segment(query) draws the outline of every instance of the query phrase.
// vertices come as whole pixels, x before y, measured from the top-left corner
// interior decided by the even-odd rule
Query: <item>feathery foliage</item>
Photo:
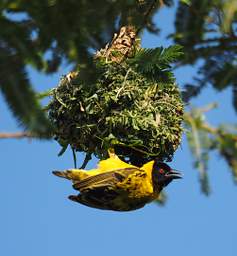
[[[79,64],[81,68],[81,76],[89,81],[96,80],[95,67],[92,58],[92,51],[99,49],[109,41],[121,25],[126,24],[133,24],[141,30],[146,28],[151,32],[155,32],[158,30],[152,21],[153,14],[160,8],[160,1],[143,1],[133,0],[129,1],[119,0],[114,1],[108,0],[85,1],[79,0],[58,0],[52,1],[48,0],[40,1],[12,0],[14,1],[1,1],[0,6],[0,40],[1,82],[0,87],[3,94],[13,113],[24,127],[35,134],[41,136],[50,136],[52,129],[41,110],[40,105],[35,98],[34,92],[28,78],[26,66],[30,65],[37,70],[46,73],[51,73],[56,71],[64,59],[76,66]],[[172,1],[163,1],[168,5]],[[14,62],[15,68],[11,67]]]
[[[200,93],[207,85],[211,85],[215,90],[222,91],[228,87],[232,89],[232,100],[234,109],[237,111],[237,68],[236,64],[237,52],[237,2],[234,0],[210,0],[212,1],[202,0],[200,1],[194,0],[187,1],[180,1],[176,14],[175,26],[176,32],[172,35],[175,42],[181,44],[184,48],[185,56],[178,64],[179,68],[188,64],[193,65],[198,63],[197,73],[194,77],[193,82],[185,85],[185,90],[183,93],[183,99],[188,102],[194,97],[197,97]],[[205,116],[203,111],[199,109],[194,109],[189,113],[187,112],[185,116],[186,125],[190,130],[187,135],[191,150],[195,159],[195,166],[199,169],[201,182],[203,191],[207,194],[209,190],[208,186],[207,171],[207,163],[211,150],[216,149],[220,155],[224,158],[232,171],[234,179],[236,180],[236,142],[237,138],[236,129],[229,129],[227,124],[215,127],[210,127],[206,122],[204,118]]]
[[[45,116],[38,101],[43,95],[36,97],[29,80],[26,67],[30,65],[33,68],[46,74],[56,72],[63,60],[73,64],[76,70],[80,69],[80,76],[70,82],[64,77],[60,84],[68,84],[69,88],[75,83],[86,88],[86,84],[94,89],[104,73],[93,61],[92,52],[99,49],[111,40],[114,33],[123,25],[133,24],[140,33],[145,27],[149,32],[158,33],[159,29],[152,19],[162,5],[171,6],[173,1],[146,1],[134,0],[130,1],[118,0],[114,1],[108,0],[89,1],[73,0],[68,1],[62,0],[29,1],[23,0],[6,1],[0,2],[0,89],[12,111],[24,128],[39,136],[46,137],[51,136],[52,128]],[[176,12],[175,31],[172,37],[175,43],[182,45],[185,55],[178,61],[177,66],[181,68],[186,65],[192,65],[198,63],[197,74],[194,78],[194,82],[185,85],[186,90],[183,94],[186,101],[190,101],[192,97],[196,97],[207,85],[211,84],[215,90],[221,91],[230,86],[233,93],[233,105],[237,110],[237,77],[236,73],[237,39],[236,29],[237,17],[237,0],[180,0]],[[186,113],[185,117],[187,129],[191,131],[187,135],[195,161],[195,166],[199,167],[202,187],[205,193],[209,192],[207,176],[207,161],[211,151],[215,148],[230,167],[236,178],[236,129],[225,126],[210,127],[204,119],[204,111],[197,109]],[[158,83],[160,87],[173,83],[174,79],[169,66],[173,60],[166,57],[167,53],[171,57],[175,57],[175,53],[180,54],[180,49],[174,46],[170,48],[140,49],[133,58],[129,58],[121,70],[120,79],[124,80],[124,74],[130,69],[128,77],[133,74],[141,77],[151,84]],[[126,97],[134,97],[133,93],[120,89],[118,96],[126,92]],[[68,111],[61,100],[61,111]],[[68,144],[60,139],[64,151]],[[110,92],[106,99],[113,98],[117,97]],[[130,108],[124,115],[128,117],[132,115]],[[134,129],[140,125],[136,121],[131,125]],[[112,136],[104,142],[113,141],[114,137]],[[121,113],[116,118],[122,118]],[[114,68],[112,64],[110,70]]]
[[[141,49],[138,51],[133,59],[129,60],[130,64],[133,65],[136,70],[144,75],[149,79],[153,79],[155,80],[173,83],[175,79],[173,75],[170,71],[171,66],[170,66],[172,62],[174,62],[178,59],[183,55],[182,48],[182,47],[178,45],[174,45],[164,49],[163,47],[158,47],[154,49]]]
[[[14,114],[18,117],[20,124],[24,127],[28,129],[34,134],[42,138],[48,138],[52,136],[52,132],[51,125],[49,121],[46,117],[41,108],[40,105],[35,96],[35,94],[31,87],[26,74],[25,71],[20,69],[21,64],[18,65],[21,60],[15,56],[10,55],[6,56],[0,52],[0,89],[7,101],[9,106]]]
[[[233,106],[237,111],[237,95],[236,91],[237,81],[236,71],[237,41],[237,32],[236,28],[237,20],[237,2],[234,0],[229,1],[215,0],[208,1],[206,0],[191,0],[188,5],[180,1],[176,14],[176,20],[175,22],[176,30],[173,36],[175,41],[184,47],[185,56],[179,65],[193,64],[202,59],[202,64],[197,72],[198,76],[194,79],[196,83],[186,85],[186,92],[184,93],[184,97],[187,101],[192,97],[197,96],[206,85],[210,84],[217,90],[222,90],[227,87],[232,87],[233,93]]]

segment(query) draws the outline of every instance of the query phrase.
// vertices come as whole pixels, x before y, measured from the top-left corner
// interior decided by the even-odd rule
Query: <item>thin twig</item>
[[[75,149],[71,147],[73,155],[74,168],[77,169],[77,160],[76,153]]]
[[[85,169],[85,168],[88,163],[92,158],[91,156],[92,154],[90,153],[86,153],[85,159],[84,160],[82,164],[79,169]]]
[[[37,138],[39,137],[28,132],[20,132],[10,133],[6,133],[2,132],[1,134],[0,132],[0,139],[5,139],[12,138],[16,139],[15,138],[19,139],[24,138]]]
[[[149,7],[145,13],[143,17],[143,24],[146,25],[149,19],[149,17],[153,9],[157,3],[157,0],[154,0]],[[143,26],[139,27],[136,31],[136,36],[140,33],[143,28]],[[161,3],[162,6],[163,1],[159,3]]]
[[[193,139],[194,140],[195,148],[193,151],[194,154],[196,158],[199,163],[199,169],[198,167],[201,177],[204,177],[205,173],[205,168],[204,164],[202,160],[202,152],[200,142],[200,138],[198,130],[198,127],[197,127],[195,122],[192,116],[188,113],[186,113],[185,118],[186,116],[186,121],[188,121],[191,127]]]
[[[131,69],[130,67],[126,73],[125,78],[124,76],[124,80],[121,87],[119,89],[116,95],[116,101],[118,98],[120,93],[124,88],[126,84],[126,82],[128,75],[131,70]]]

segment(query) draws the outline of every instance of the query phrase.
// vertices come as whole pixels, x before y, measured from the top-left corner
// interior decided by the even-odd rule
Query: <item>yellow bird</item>
[[[73,183],[73,188],[81,193],[69,196],[69,199],[87,206],[105,210],[122,211],[129,211],[141,208],[151,201],[158,199],[160,191],[174,179],[178,179],[182,177],[180,173],[172,169],[166,163],[155,161],[151,161],[145,164],[140,168],[126,163],[119,159],[114,153],[110,153],[110,157],[108,159],[100,161],[97,169],[93,169],[89,171],[78,169],[74,169],[62,171],[54,171],[53,174],[71,180]]]

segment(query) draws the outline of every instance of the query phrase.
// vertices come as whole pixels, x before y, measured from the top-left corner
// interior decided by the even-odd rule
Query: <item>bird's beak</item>
[[[183,175],[181,173],[176,170],[173,169],[169,172],[170,173],[165,176],[168,178],[175,179],[179,179],[183,178]]]

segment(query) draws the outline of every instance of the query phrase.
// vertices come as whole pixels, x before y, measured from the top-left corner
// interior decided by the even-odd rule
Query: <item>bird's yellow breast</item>
[[[127,177],[124,181],[117,184],[118,189],[123,189],[123,190],[128,192],[128,196],[132,198],[144,197],[149,196],[153,194],[153,187],[151,181],[147,175],[142,173],[136,172],[135,173]]]
[[[119,193],[118,195],[111,203],[111,208],[122,211],[128,211],[138,209],[142,207],[153,200],[159,196],[157,194],[153,192],[153,188],[148,177],[141,177],[134,175],[132,177],[128,177],[125,181],[117,184],[117,189],[115,190]]]

